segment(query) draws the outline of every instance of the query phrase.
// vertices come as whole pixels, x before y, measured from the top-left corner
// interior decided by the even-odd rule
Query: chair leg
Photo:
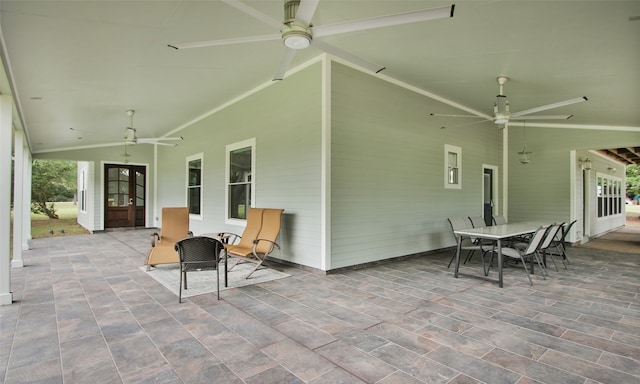
[[[546,267],[544,265],[542,261],[542,259],[537,251],[535,252],[534,252],[533,256],[537,263],[541,271],[541,275],[546,281],[546,276],[548,275],[546,271]]]
[[[230,271],[236,266],[240,263],[241,263],[242,259],[239,257],[235,257],[236,260],[234,264],[229,267],[228,266],[228,271]]]
[[[183,282],[183,275],[182,266],[181,266],[180,270],[180,274],[179,291],[179,303],[181,303],[181,298]]]
[[[464,261],[463,264],[465,264],[469,261],[470,261],[475,252],[476,251],[472,250],[468,252],[467,256]]]
[[[552,253],[550,252],[547,253],[547,250],[544,250],[543,253],[544,255],[548,255],[554,265],[555,268],[558,273],[559,270],[556,263]]]
[[[529,280],[531,286],[533,286],[532,279],[531,279],[529,271],[526,264],[527,264],[523,257],[520,257],[520,261],[521,260],[525,271]]]
[[[561,241],[560,245],[562,254],[562,259],[565,260],[566,260],[566,264],[570,264],[570,262],[568,257],[566,254],[566,248],[563,241],[562,243]]]
[[[447,266],[447,268],[451,268],[450,267],[452,263],[455,259],[457,251],[455,249],[453,253],[453,254]]]

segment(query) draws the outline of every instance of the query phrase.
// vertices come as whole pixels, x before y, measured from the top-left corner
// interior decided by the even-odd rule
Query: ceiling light
[[[526,143],[526,126],[527,125],[523,126],[523,150],[517,153],[520,155],[520,161],[522,164],[526,164],[530,162],[531,161],[529,155],[533,153],[534,152],[528,151],[527,152]]]
[[[289,48],[297,50],[302,49],[309,47],[312,39],[311,35],[307,29],[303,27],[295,25],[292,25],[291,28],[283,32],[282,36],[284,44]]]
[[[496,116],[494,120],[494,123],[501,125],[508,123],[508,117],[503,115],[504,116]]]

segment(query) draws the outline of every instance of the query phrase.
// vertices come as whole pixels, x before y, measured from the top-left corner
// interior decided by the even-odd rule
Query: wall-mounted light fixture
[[[616,172],[616,168],[614,167],[608,167],[608,171],[611,173],[615,173]]]
[[[532,152],[527,150],[526,143],[526,121],[523,127],[523,150],[517,153],[520,155],[520,159],[519,159],[522,164],[526,164],[530,162],[530,156],[528,156],[534,152]]]
[[[579,163],[582,169],[587,171],[591,169],[592,165],[591,161],[588,156],[583,159],[581,158],[579,159]]]

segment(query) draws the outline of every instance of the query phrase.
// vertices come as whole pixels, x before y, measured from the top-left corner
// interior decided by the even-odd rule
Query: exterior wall
[[[79,214],[78,223],[90,231],[104,230],[104,164],[124,164],[122,156],[123,146],[110,146],[112,147],[90,148],[33,154],[34,159],[67,160],[83,161],[87,162],[90,183],[87,192],[89,196],[87,201],[88,207],[87,215],[91,218],[83,218],[81,223]],[[147,185],[152,186],[154,181],[153,174],[153,161],[154,145],[140,144],[127,149],[131,156],[128,159],[128,164],[135,165],[145,165],[147,169]],[[153,208],[154,204],[150,188],[148,188],[147,201],[146,227],[153,227]]]
[[[285,208],[279,242],[282,248],[280,254],[276,251],[274,256],[295,263],[321,269],[321,137],[322,109],[321,64],[317,63],[288,77],[283,81],[271,84],[255,93],[246,95],[235,102],[210,114],[177,133],[185,138],[177,148],[158,148],[158,161],[157,200],[159,226],[161,208],[165,206],[186,206],[186,158],[196,154],[203,153],[203,175],[202,182],[204,198],[201,220],[195,219],[190,220],[190,229],[196,234],[225,231],[241,234],[244,228],[225,223],[225,151],[227,145],[255,138],[256,169],[252,173],[256,191],[255,207]]]
[[[519,163],[517,152],[521,150],[523,145],[523,128],[511,126],[509,136],[509,160],[510,164],[509,179],[509,221],[525,221],[529,220],[554,222],[578,220],[570,240],[574,242],[583,241],[583,229],[585,225],[582,215],[582,211],[583,175],[577,160],[587,156],[591,158],[594,166],[587,180],[592,191],[591,197],[595,199],[595,169],[607,172],[607,168],[616,163],[586,151],[591,149],[623,147],[640,143],[640,133],[631,131],[615,131],[530,127],[526,127],[526,139],[527,149],[533,152],[530,163],[523,165]],[[597,213],[592,211],[586,213],[591,229],[587,235],[595,236],[622,226],[625,221],[624,215],[614,218],[595,220]],[[618,168],[616,175],[624,179],[624,167],[618,164],[612,166]]]
[[[331,269],[343,267],[447,247],[455,244],[447,218],[457,216],[482,215],[482,198],[483,164],[501,166],[502,148],[502,133],[491,123],[466,126],[454,126],[459,123],[456,119],[444,130],[430,119],[429,112],[456,113],[445,105],[396,85],[338,64],[332,63],[331,178]],[[444,189],[444,147],[445,143],[462,148],[462,189]]]

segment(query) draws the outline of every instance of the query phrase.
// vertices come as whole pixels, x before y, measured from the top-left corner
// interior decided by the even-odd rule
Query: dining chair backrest
[[[474,228],[478,228],[486,226],[486,224],[483,217],[479,216],[475,216],[471,217],[470,215],[469,219],[473,227]]]
[[[577,221],[578,220],[574,220],[567,225],[564,225],[563,223],[563,227],[559,237],[560,238],[559,241],[563,243],[567,241],[567,238],[569,233],[571,229]]]
[[[465,217],[455,217],[453,218],[448,218],[448,220],[450,224],[453,231],[458,230],[466,229],[470,227]]]
[[[529,243],[521,255],[525,256],[530,255],[538,251],[544,238],[551,228],[551,226],[545,227],[539,227],[531,238]]]
[[[563,228],[564,223],[560,223],[562,224],[554,224],[550,226],[550,228],[542,241],[540,247],[538,248],[543,250],[548,248],[556,237],[556,236],[560,230],[561,232],[562,226]]]
[[[494,215],[493,218],[493,224],[496,225],[500,225],[507,224],[507,221],[505,217],[501,215]]]

